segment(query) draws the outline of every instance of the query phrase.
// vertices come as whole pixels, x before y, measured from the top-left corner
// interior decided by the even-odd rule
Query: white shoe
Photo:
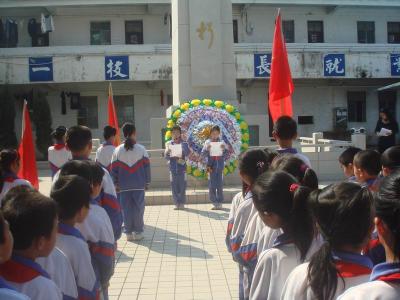
[[[180,204],[179,207],[179,209],[185,209],[185,205],[184,204]]]
[[[134,235],[131,233],[127,233],[126,236],[127,241],[131,242],[134,241]]]
[[[218,209],[221,210],[223,209],[222,203],[219,203],[218,205]]]
[[[180,208],[180,206],[179,205],[175,205],[174,210],[179,210]]]
[[[133,236],[133,240],[136,241],[138,241],[143,240],[144,236],[140,233],[135,233]]]
[[[213,205],[214,206],[210,209],[213,210],[218,210],[218,204],[217,204]]]

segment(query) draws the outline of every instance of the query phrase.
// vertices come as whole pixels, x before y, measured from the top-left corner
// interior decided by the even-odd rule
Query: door
[[[396,120],[396,113],[397,112],[396,107],[396,102],[397,94],[395,90],[390,90],[386,91],[383,91],[378,93],[379,107],[379,111],[382,109],[387,109]]]

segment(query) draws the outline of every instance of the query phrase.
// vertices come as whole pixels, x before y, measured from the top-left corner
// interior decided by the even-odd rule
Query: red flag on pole
[[[22,135],[18,151],[20,156],[20,169],[18,175],[20,177],[27,180],[37,189],[39,188],[38,174],[37,171],[35,153],[35,149],[33,140],[31,124],[30,117],[26,101],[24,101],[23,111],[22,130]]]
[[[109,85],[108,104],[108,125],[112,126],[112,127],[116,128],[116,135],[114,143],[115,146],[118,146],[120,143],[120,133],[117,116],[113,98],[113,95],[111,81]]]
[[[281,17],[279,9],[278,14],[276,19],[275,26],[272,50],[272,54],[271,71],[269,87],[269,109],[274,122],[281,116],[285,115],[289,116],[293,116],[292,101],[291,96],[294,90],[288,59],[287,52],[281,29]]]

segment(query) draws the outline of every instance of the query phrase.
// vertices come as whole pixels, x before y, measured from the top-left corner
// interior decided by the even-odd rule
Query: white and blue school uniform
[[[48,257],[40,257],[35,261],[49,274],[51,278],[56,284],[60,289],[63,295],[63,300],[71,300],[78,299],[78,292],[74,274],[71,264],[69,260],[65,254],[59,249],[55,247]]]
[[[101,144],[99,148],[97,149],[96,154],[95,161],[99,163],[100,163],[100,165],[108,170],[109,170],[111,163],[112,156],[115,149],[115,147],[112,142],[105,141],[105,142]]]
[[[122,227],[122,213],[120,204],[118,200],[117,195],[113,181],[107,169],[103,168],[104,172],[102,183],[102,188],[100,200],[98,201],[101,207],[103,207],[107,213],[111,222],[113,229],[114,237],[116,241],[121,237]],[[88,158],[80,157],[73,157],[73,159],[78,160],[88,160]],[[58,178],[59,172],[53,177],[53,184]]]
[[[165,157],[168,161],[169,165],[170,177],[171,186],[172,190],[172,194],[175,205],[185,204],[186,200],[186,188],[187,184],[186,167],[186,163],[185,159],[189,154],[190,152],[188,144],[186,142],[180,141],[177,143],[174,140],[167,142],[165,152]],[[169,145],[177,145],[175,144],[181,144],[182,150],[182,157],[178,158],[174,157],[170,157],[169,152],[168,154]]]
[[[26,295],[33,300],[51,299],[58,300],[62,300],[62,294],[55,282],[51,280],[49,274],[38,264],[33,260],[13,254],[10,260],[0,266],[0,272],[6,283],[22,294]]]
[[[272,248],[273,245],[275,240],[279,235],[283,233],[282,229],[273,229],[265,225],[261,233],[257,242],[257,257],[259,257],[262,252],[268,249]]]
[[[362,254],[368,256],[371,260],[372,261],[374,266],[382,263],[386,261],[386,255],[385,250],[382,244],[380,243],[377,231],[376,232],[376,228],[372,233],[370,239],[368,243],[364,248]]]
[[[78,299],[97,299],[99,295],[99,283],[96,277],[92,264],[90,252],[86,241],[78,229],[63,223],[59,223],[56,245],[68,258],[71,264],[75,277],[78,293]]]
[[[268,249],[261,253],[256,266],[250,291],[250,299],[279,299],[287,277],[295,267],[302,263],[299,250],[293,242],[291,236],[286,233],[283,233],[276,238],[271,249]],[[308,260],[315,251],[318,250],[321,244],[320,239],[314,239],[308,251],[305,259]]]
[[[48,161],[50,166],[52,177],[56,174],[61,167],[67,162],[72,159],[72,155],[70,151],[66,148],[64,143],[58,143],[51,146],[48,149]]]
[[[374,267],[371,274],[370,281],[351,288],[338,297],[338,300],[356,300],[360,299],[373,300],[378,300],[382,299],[387,300],[396,300],[400,299],[400,263],[382,263]]]
[[[114,272],[115,252],[114,236],[111,223],[105,210],[98,203],[99,198],[97,199],[92,199],[90,205],[89,213],[83,223],[74,225],[81,233],[89,245],[89,250],[91,255],[93,268],[98,279],[102,287],[108,284]]]
[[[134,232],[137,233],[142,233],[144,230],[144,221],[143,219],[145,207],[145,187],[150,184],[151,179],[150,164],[149,156],[144,146],[137,144],[130,150],[126,150],[123,144],[116,148],[113,154],[111,166],[111,173],[115,183],[119,188],[119,198],[123,209],[124,227],[125,233],[129,234]]]
[[[354,286],[367,282],[369,279],[370,274],[372,270],[372,262],[368,257],[358,254],[336,251],[332,254],[337,269],[339,273],[337,284],[337,288],[333,298],[334,300],[346,290]],[[305,300],[314,300],[315,297],[307,279],[309,262],[300,265],[293,270],[287,278],[286,282],[282,290],[281,300],[290,300],[294,299]]]
[[[311,163],[308,157],[303,154],[299,153],[297,149],[295,148],[278,148],[277,151],[280,154],[292,154],[296,157],[297,157],[303,161],[307,166],[311,168]]]
[[[240,204],[243,202],[244,198],[244,194],[243,192],[239,192],[233,197],[232,201],[229,215],[228,220],[226,235],[225,240],[226,245],[229,252],[233,252],[231,250],[230,243],[231,235],[234,223],[236,212]]]
[[[18,292],[12,287],[8,284],[6,283],[2,277],[0,277],[0,299],[15,300],[27,300],[31,299],[27,296]]]
[[[202,155],[206,157],[207,163],[207,167],[211,168],[211,172],[208,174],[209,196],[211,201],[214,205],[218,205],[223,203],[223,173],[225,165],[225,154],[227,150],[226,145],[222,140],[213,141],[209,139],[206,141],[202,150]],[[221,142],[225,147],[222,156],[211,156],[208,147],[211,142]]]
[[[234,260],[236,261],[235,253],[239,250],[241,243],[243,239],[245,230],[249,220],[254,207],[252,199],[252,194],[249,190],[245,195],[243,200],[237,209],[231,233],[230,242],[229,246]],[[239,298],[244,299],[243,279],[244,275],[244,271],[242,265],[238,264],[239,268]]]
[[[32,186],[29,181],[20,178],[15,174],[10,172],[6,172],[3,176],[3,187],[1,191],[0,192],[0,203],[1,205],[1,201],[5,196],[8,191],[14,187],[21,185],[25,185],[31,187],[33,187]]]

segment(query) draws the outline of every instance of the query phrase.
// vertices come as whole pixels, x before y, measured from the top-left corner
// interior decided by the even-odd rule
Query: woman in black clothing
[[[395,119],[391,116],[390,112],[386,109],[382,109],[379,114],[380,118],[377,123],[375,130],[379,137],[378,144],[378,149],[380,153],[382,153],[388,148],[395,145],[396,143],[396,137],[395,137],[399,130],[398,125],[398,124]],[[389,135],[379,135],[379,132],[380,134],[382,128],[384,128],[391,131],[392,132],[387,134]]]

